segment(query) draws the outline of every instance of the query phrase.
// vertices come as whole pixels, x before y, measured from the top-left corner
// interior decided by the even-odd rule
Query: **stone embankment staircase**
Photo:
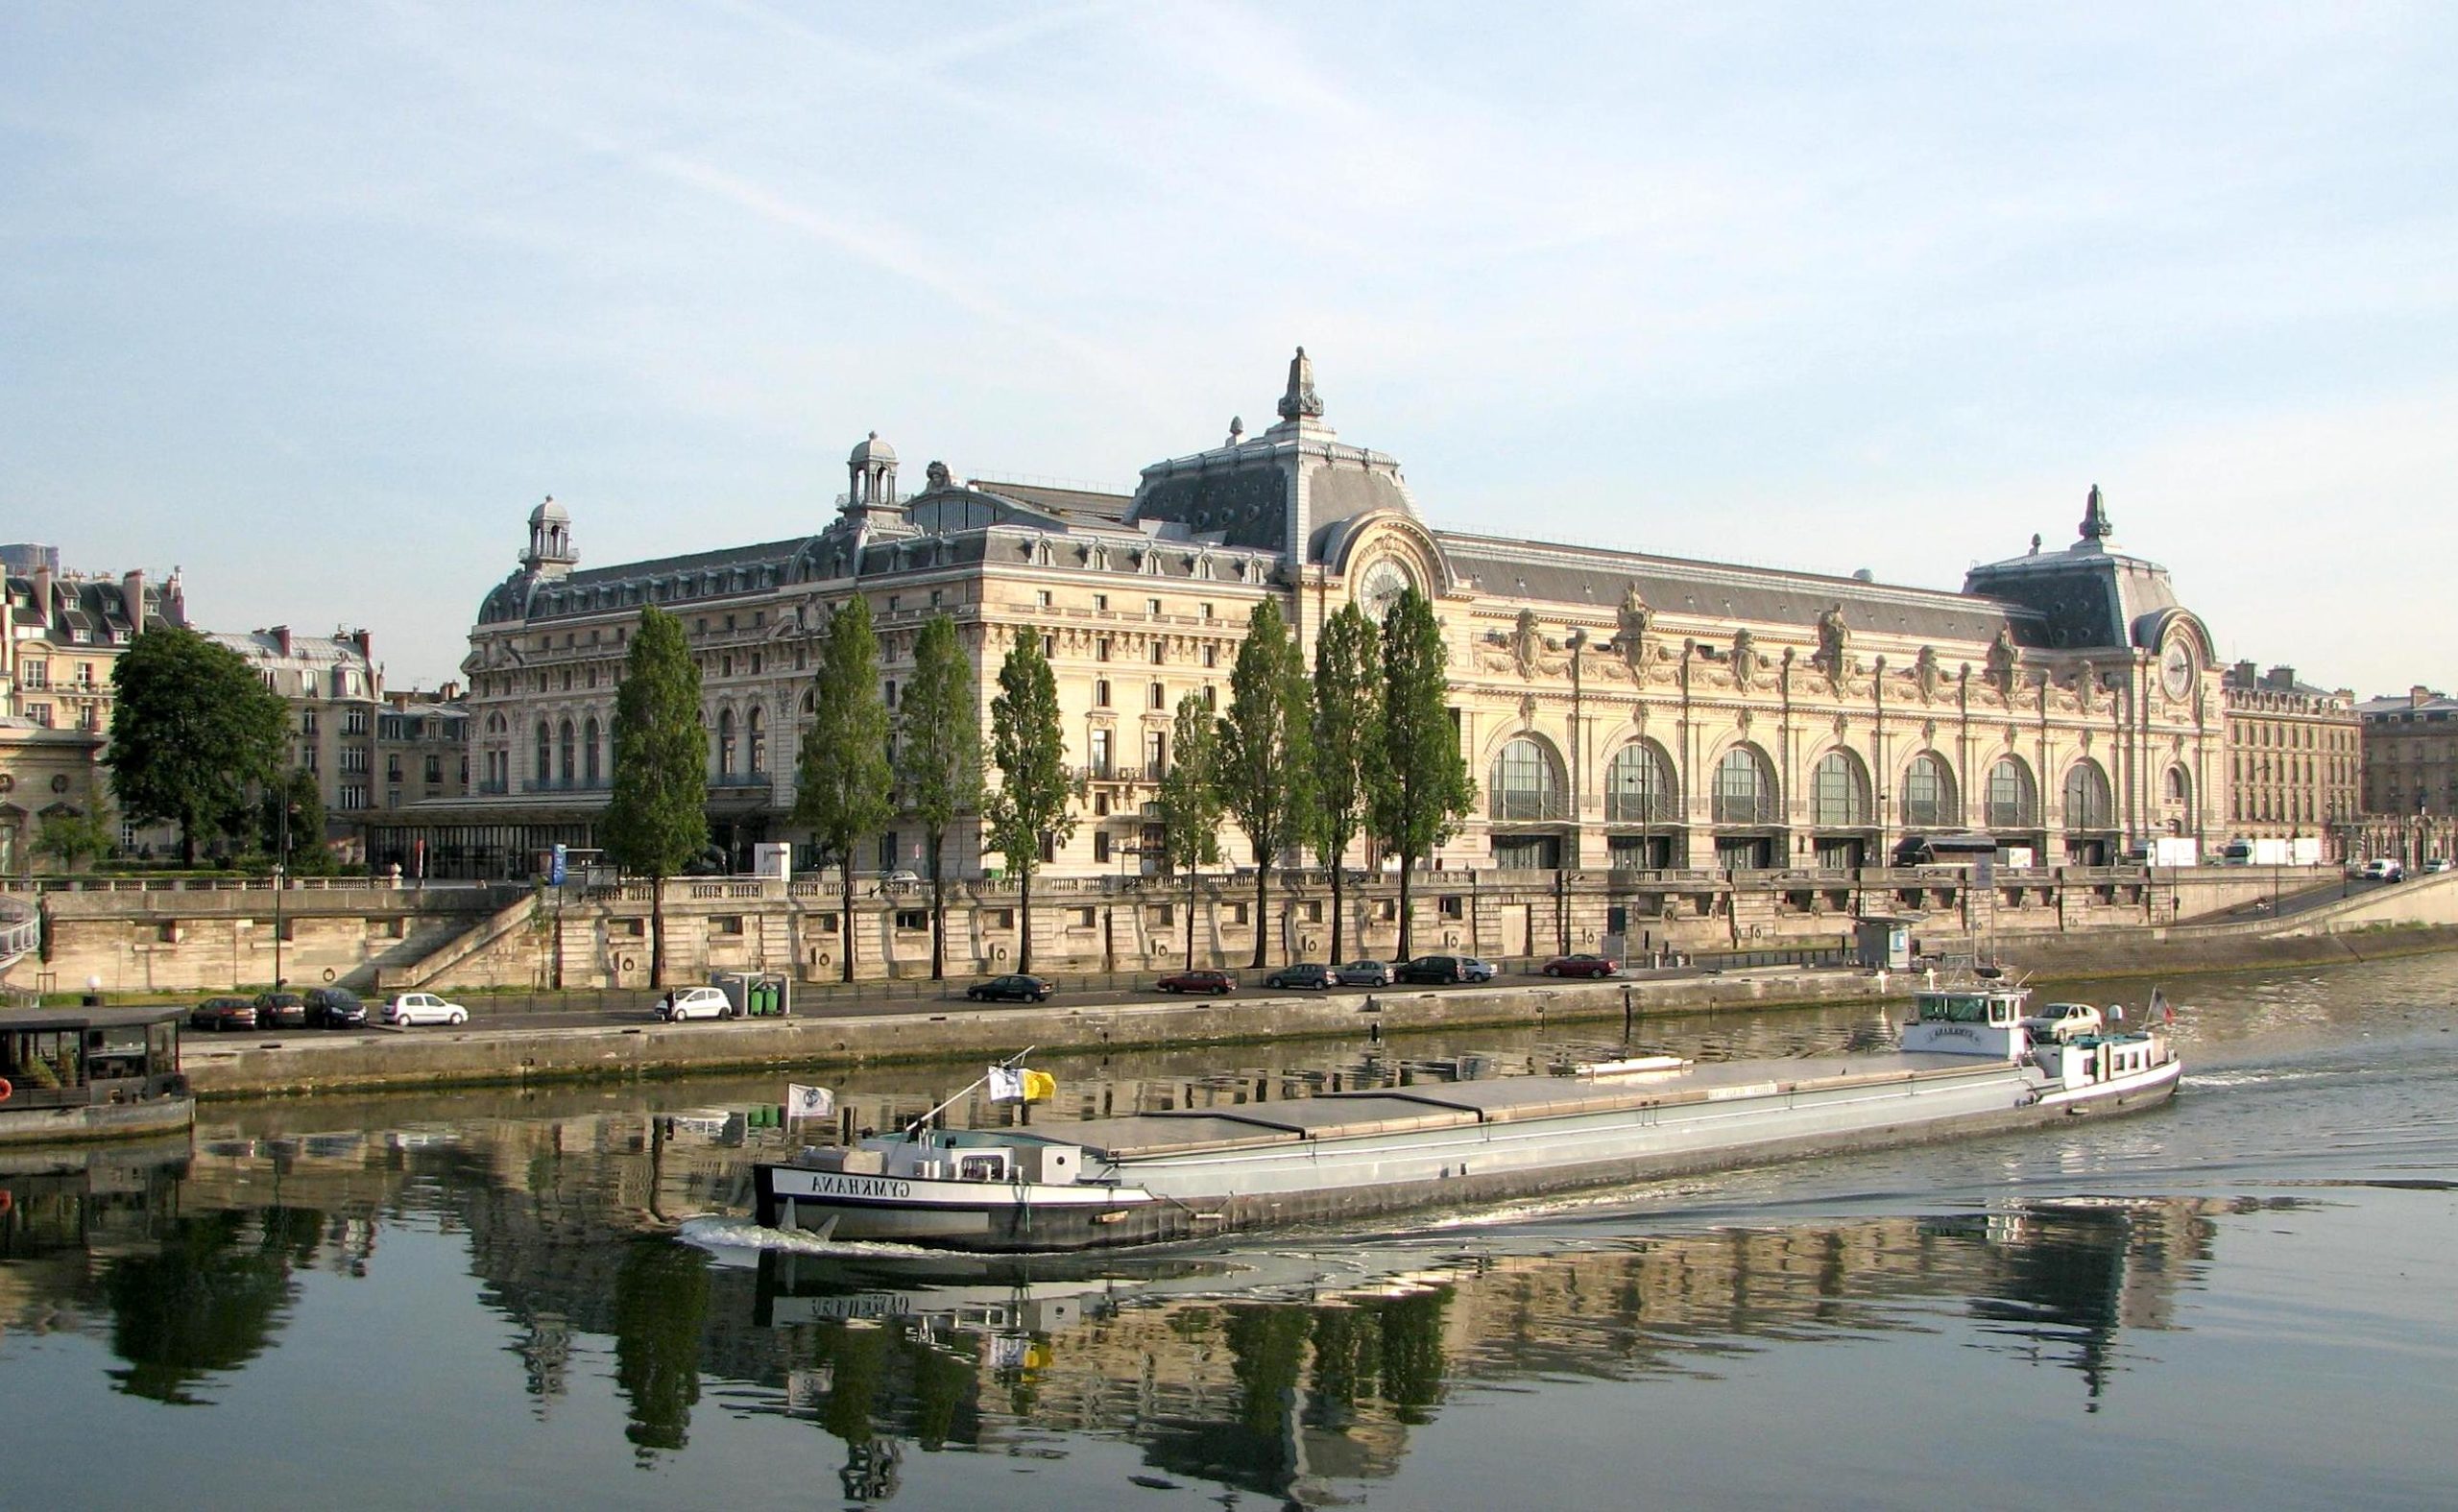
[[[41,923],[39,913],[30,901],[12,897],[0,897],[0,972],[5,972],[18,961],[39,949],[41,938]]]

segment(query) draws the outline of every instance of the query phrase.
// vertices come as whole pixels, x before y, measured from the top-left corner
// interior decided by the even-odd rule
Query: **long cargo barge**
[[[1035,1129],[956,1130],[919,1127],[755,1167],[759,1222],[843,1238],[990,1253],[1063,1251],[1182,1241],[1315,1220],[1337,1221],[1431,1207],[1468,1206],[1787,1159],[2135,1111],[2173,1096],[2182,1068],[2164,1026],[2034,1043],[2020,986],[1986,985],[1925,992],[1897,1049],[1825,1058],[1699,1065],[1659,1056],[1589,1067],[1571,1076],[1528,1076],[1348,1092],[1231,1108],[1156,1112]]]

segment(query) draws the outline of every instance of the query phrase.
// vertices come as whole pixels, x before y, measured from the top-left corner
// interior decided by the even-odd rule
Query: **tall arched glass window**
[[[2169,804],[2188,808],[2192,807],[2193,788],[2192,777],[2183,766],[2173,766],[2168,769],[2166,780],[2166,797]]]
[[[2023,828],[2036,825],[2037,806],[2036,788],[2026,764],[2015,756],[2001,757],[1992,767],[1988,777],[1985,804],[1985,827],[1991,829]]]
[[[2113,813],[2109,782],[2097,762],[2085,757],[2069,770],[2063,785],[2064,828],[2070,831],[2112,828]]]
[[[575,730],[571,721],[567,719],[561,722],[559,732],[559,751],[558,779],[561,786],[569,787],[575,782],[577,758]]]
[[[755,776],[764,774],[766,770],[766,735],[762,709],[755,706],[748,712],[746,719],[748,753],[748,771]]]
[[[1902,794],[1902,822],[1907,828],[1929,828],[1952,827],[1959,823],[1954,780],[1943,759],[1933,753],[1923,753],[1914,758],[1905,771]]]
[[[1720,825],[1756,825],[1776,823],[1778,797],[1772,772],[1764,756],[1752,745],[1736,746],[1721,759],[1714,774],[1713,822]]]
[[[736,748],[735,721],[732,709],[723,709],[719,712],[716,734],[717,772],[720,777],[732,776],[735,770]]]
[[[1813,823],[1819,827],[1844,828],[1867,826],[1869,814],[1868,786],[1863,765],[1854,754],[1841,750],[1829,753],[1814,768],[1812,778]]]
[[[601,757],[601,731],[598,721],[592,716],[586,721],[583,731],[584,785],[594,788],[600,784],[602,772]]]
[[[1616,755],[1607,769],[1605,787],[1606,820],[1612,823],[1662,824],[1673,820],[1675,805],[1669,763],[1651,742],[1641,740],[1627,745]]]
[[[1523,736],[1507,742],[1493,759],[1490,785],[1490,816],[1498,821],[1557,820],[1562,814],[1560,784],[1547,752],[1536,740]]]
[[[535,780],[542,786],[552,780],[551,730],[545,721],[542,720],[537,724],[535,732],[536,744],[534,774]]]

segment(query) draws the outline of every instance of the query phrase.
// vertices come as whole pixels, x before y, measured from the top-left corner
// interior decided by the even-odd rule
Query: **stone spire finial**
[[[1229,423],[1226,445],[1236,446],[1241,442],[1244,430],[1241,417],[1234,416]]]
[[[2086,511],[2080,528],[2082,539],[2103,541],[2112,531],[2105,507],[2101,490],[2095,483],[2090,490],[2086,502]]]
[[[1278,413],[1284,420],[1294,421],[1302,417],[1318,418],[1324,413],[1324,404],[1314,389],[1311,362],[1300,345],[1289,366],[1287,391],[1278,402]]]

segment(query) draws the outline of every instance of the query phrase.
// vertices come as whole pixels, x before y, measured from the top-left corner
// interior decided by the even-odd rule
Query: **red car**
[[[1554,958],[1541,968],[1542,974],[1558,977],[1610,977],[1618,974],[1619,969],[1613,960],[1586,953],[1578,953]]]
[[[1174,973],[1162,977],[1155,984],[1156,990],[1167,993],[1218,995],[1236,992],[1237,982],[1228,973],[1217,970],[1200,969]]]

